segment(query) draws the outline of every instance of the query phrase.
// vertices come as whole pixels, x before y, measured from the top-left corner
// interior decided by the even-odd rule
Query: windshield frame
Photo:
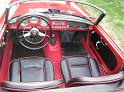
[[[9,19],[9,12],[12,6],[25,2],[31,1],[35,2],[39,1],[40,2],[48,2],[46,1],[50,2],[59,1],[57,2],[62,1],[69,2],[73,2],[77,4],[80,4],[89,6],[99,11],[100,12],[102,13],[98,16],[98,17],[95,22],[92,22],[92,20],[88,19],[87,20],[91,21],[94,25],[98,25],[101,20],[105,17],[106,13],[106,11],[100,8],[95,5],[87,3],[84,3],[75,1],[71,0],[73,1],[67,0],[51,0],[53,1],[49,0],[20,0],[22,1],[18,0],[20,1],[15,1],[9,4],[7,10],[6,8],[7,12],[7,18],[6,16],[7,20],[6,18],[7,22]],[[77,16],[72,14],[72,16],[80,17],[81,16]],[[84,18],[83,16],[82,18]],[[85,8],[84,7],[84,9],[85,9]]]

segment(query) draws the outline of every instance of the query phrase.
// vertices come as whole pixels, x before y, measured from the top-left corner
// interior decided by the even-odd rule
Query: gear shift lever
[[[51,37],[50,36],[49,41],[52,46],[55,46],[57,44],[53,37]]]

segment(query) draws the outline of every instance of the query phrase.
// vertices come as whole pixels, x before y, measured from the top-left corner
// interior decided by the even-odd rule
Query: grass
[[[102,9],[106,10],[107,14],[106,18],[102,20],[102,23],[101,23],[103,27],[112,38],[119,46],[124,52],[124,0],[82,0],[88,2],[89,2],[98,6],[101,8],[104,8]],[[81,2],[83,1],[81,0],[77,0]]]

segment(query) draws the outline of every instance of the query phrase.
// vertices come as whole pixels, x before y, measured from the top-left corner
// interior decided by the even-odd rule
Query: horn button
[[[30,31],[31,38],[32,37],[37,37],[39,34],[39,29],[35,27],[33,27]]]

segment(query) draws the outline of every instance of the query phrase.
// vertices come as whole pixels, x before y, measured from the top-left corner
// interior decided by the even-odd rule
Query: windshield
[[[91,5],[83,3],[76,2],[72,1],[62,0],[21,0],[10,4],[9,13],[8,20],[17,16],[19,16],[23,14],[33,12],[33,13],[37,12],[40,13],[40,12],[56,14],[57,13],[63,14],[67,14],[75,16],[78,16],[84,18],[84,17],[88,19],[94,23],[95,24],[96,24],[101,21],[101,19],[105,16],[105,12],[99,8],[93,5]]]

